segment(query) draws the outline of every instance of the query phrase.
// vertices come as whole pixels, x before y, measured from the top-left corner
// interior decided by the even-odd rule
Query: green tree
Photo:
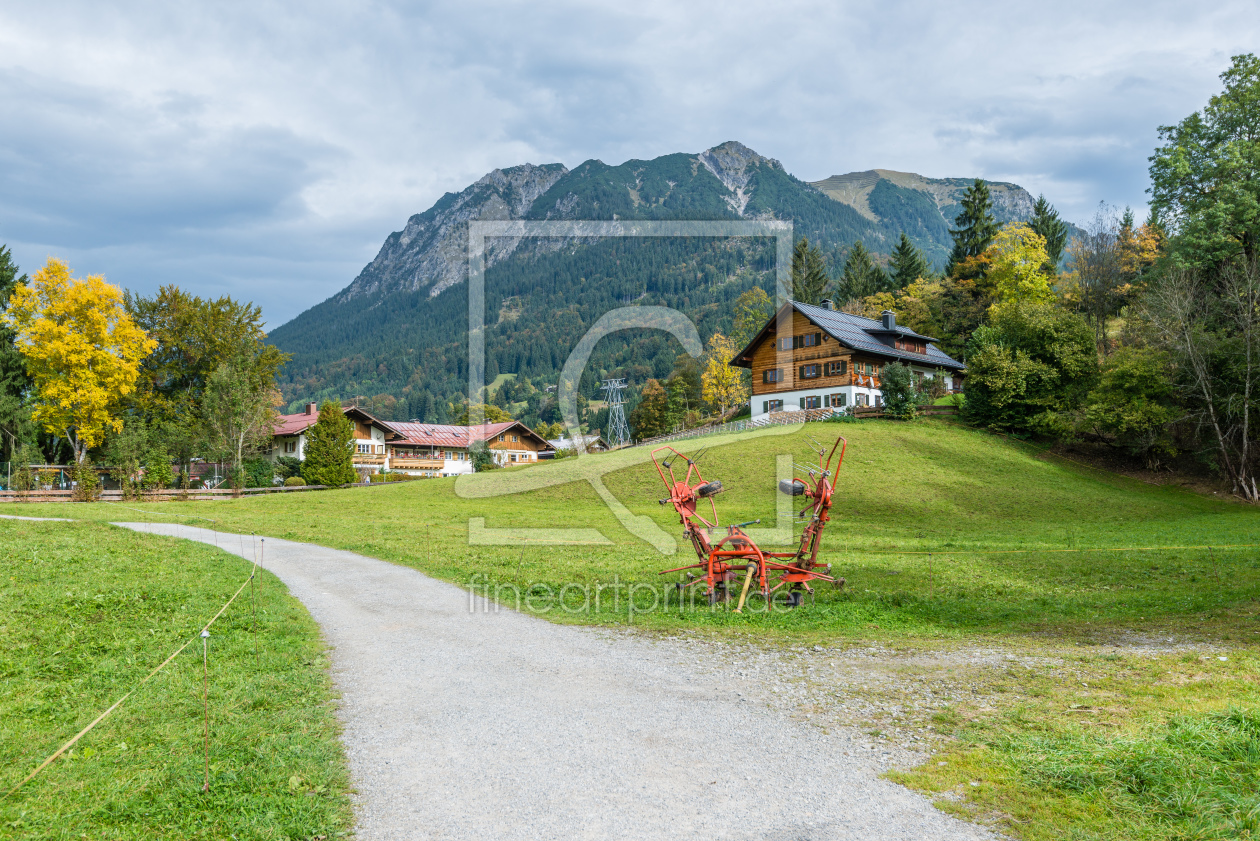
[[[969,345],[966,396],[962,412],[970,422],[990,428],[1023,433],[1066,435],[1070,428],[1067,415],[1082,403],[1097,377],[1097,358],[1092,331],[1081,316],[1048,302],[1013,300],[994,305],[990,310],[987,323],[976,330]]]
[[[14,460],[15,454],[23,443],[34,440],[35,430],[25,398],[33,383],[22,357],[16,346],[16,336],[3,317],[14,289],[28,280],[26,275],[18,275],[18,268],[12,259],[10,249],[0,245],[0,461]]]
[[[1056,275],[1067,241],[1068,226],[1044,196],[1040,194],[1034,206],[1033,216],[1027,225],[1044,239],[1047,258],[1043,271],[1052,276]]]
[[[640,401],[631,412],[628,419],[635,437],[639,439],[649,438],[664,434],[667,430],[667,397],[665,389],[657,379],[648,379],[642,390]]]
[[[1133,455],[1143,457],[1148,468],[1158,468],[1160,458],[1176,453],[1169,428],[1183,413],[1176,401],[1176,377],[1168,353],[1152,348],[1122,347],[1104,361],[1098,382],[1087,398],[1081,425],[1114,446],[1123,448]]]
[[[1172,265],[1153,278],[1144,306],[1151,341],[1170,355],[1180,375],[1176,382],[1190,421],[1215,450],[1217,466],[1231,483],[1233,492],[1250,501],[1260,503],[1260,489],[1257,485],[1257,418],[1260,411],[1260,260],[1228,261],[1223,266],[1199,270]]]
[[[160,436],[184,468],[205,444],[198,418],[203,414],[201,403],[211,378],[225,362],[246,370],[250,380],[273,389],[281,368],[290,357],[267,342],[260,307],[225,296],[210,300],[191,295],[173,285],[166,285],[150,299],[126,293],[126,308],[137,324],[159,343],[156,350],[143,360],[131,402],[132,410],[143,416],[155,435]]]
[[[336,486],[352,483],[358,479],[353,467],[354,431],[353,423],[345,414],[337,402],[327,401],[321,406],[317,423],[309,430],[302,470],[302,477],[308,484]]]
[[[1260,256],[1260,60],[1254,54],[1234,55],[1230,68],[1220,75],[1225,90],[1211,98],[1207,106],[1173,126],[1160,126],[1159,135],[1165,142],[1150,159],[1152,211],[1175,241],[1174,255],[1186,265],[1203,268],[1218,265],[1241,255],[1249,261]]]
[[[916,417],[919,397],[911,368],[898,362],[884,364],[880,380],[880,387],[885,414],[907,421]]]
[[[1042,269],[1047,261],[1044,239],[1027,225],[1006,225],[999,232],[989,250],[991,263],[986,282],[1000,300],[1050,301],[1054,297],[1049,278]]]
[[[921,251],[915,247],[903,230],[897,245],[891,253],[889,263],[889,270],[892,286],[896,289],[904,289],[919,279],[929,277],[929,266]]]
[[[856,241],[850,249],[846,258],[840,286],[842,291],[840,298],[847,302],[857,300],[886,290],[889,285],[888,275],[875,264],[869,253],[860,241]]]
[[[806,238],[801,238],[794,247],[791,266],[792,296],[794,300],[809,304],[819,304],[825,298],[830,279],[826,271],[825,261],[821,251],[817,246],[811,246]]]
[[[269,451],[272,445],[280,397],[271,380],[246,355],[223,361],[209,379],[201,402],[201,421],[210,454],[231,464],[234,487],[243,487],[243,480],[240,475],[247,457]]]
[[[979,257],[988,249],[999,229],[992,212],[991,196],[986,183],[977,177],[965,194],[961,203],[962,209],[955,219],[955,228],[949,232],[955,243],[948,262],[947,273],[953,273],[956,266],[970,259]]]

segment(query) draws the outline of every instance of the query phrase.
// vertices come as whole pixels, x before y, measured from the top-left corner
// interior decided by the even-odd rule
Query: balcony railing
[[[442,469],[445,465],[443,459],[399,457],[392,457],[390,461],[391,468],[396,469]]]
[[[372,454],[354,453],[352,456],[352,463],[360,465],[384,465],[387,457],[382,454]]]

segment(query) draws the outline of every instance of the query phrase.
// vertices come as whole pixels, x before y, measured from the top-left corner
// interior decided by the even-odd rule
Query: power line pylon
[[[609,418],[608,441],[610,447],[615,449],[625,446],[630,443],[630,434],[625,415],[623,390],[626,386],[626,378],[604,380],[600,389],[606,393],[609,410]]]

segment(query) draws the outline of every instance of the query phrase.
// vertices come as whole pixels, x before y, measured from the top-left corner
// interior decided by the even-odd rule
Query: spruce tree
[[[926,277],[929,272],[928,264],[921,251],[915,247],[904,230],[897,245],[890,256],[889,269],[892,285],[897,289],[903,289],[920,278]]]
[[[883,269],[876,265],[861,241],[855,241],[846,258],[842,283],[842,300],[849,301],[862,298],[887,290],[890,285],[889,277]]]
[[[307,484],[337,486],[358,481],[352,462],[354,430],[353,423],[344,413],[338,403],[328,400],[321,407],[317,423],[309,431],[302,466],[302,475]]]
[[[811,246],[806,238],[801,238],[794,247],[791,266],[792,298],[799,302],[817,305],[824,299],[830,279],[826,271],[824,258],[820,249],[816,246]]]
[[[1044,195],[1040,195],[1035,203],[1033,215],[1028,224],[1031,229],[1046,240],[1047,266],[1049,274],[1056,274],[1067,241],[1067,225],[1060,218],[1056,210],[1049,204]]]
[[[948,262],[947,273],[951,273],[956,265],[970,258],[980,256],[988,247],[998,232],[998,226],[992,214],[992,201],[987,185],[981,178],[976,178],[972,186],[968,188],[961,203],[963,208],[955,219],[956,229],[949,231],[955,243]]]

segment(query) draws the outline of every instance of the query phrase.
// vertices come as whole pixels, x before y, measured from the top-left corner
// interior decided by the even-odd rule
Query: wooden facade
[[[813,337],[814,343],[797,347],[795,342],[780,353],[777,321],[773,321],[766,337],[754,348],[751,357],[752,392],[755,397],[805,389],[822,389],[857,385],[877,388],[884,360],[843,346],[798,311],[792,310],[790,337]],[[808,366],[816,366],[816,376],[806,376],[812,372]]]

